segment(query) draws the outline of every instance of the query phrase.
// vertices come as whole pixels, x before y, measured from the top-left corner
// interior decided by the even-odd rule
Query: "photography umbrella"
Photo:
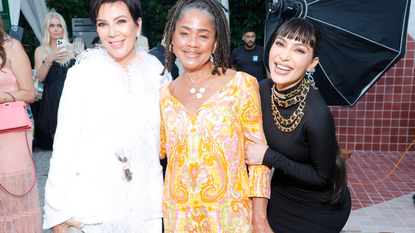
[[[265,47],[264,60],[265,66],[269,71],[268,56],[276,30],[283,22],[294,17],[307,18],[318,26],[323,36],[322,47],[319,54],[320,62],[313,73],[309,74],[310,79],[314,79],[316,85],[328,105],[345,106],[353,106],[382,75],[386,72],[405,55],[407,32],[410,4],[410,0],[401,0],[397,1],[385,0],[370,1],[366,0],[274,0],[268,3],[268,9],[265,31]]]

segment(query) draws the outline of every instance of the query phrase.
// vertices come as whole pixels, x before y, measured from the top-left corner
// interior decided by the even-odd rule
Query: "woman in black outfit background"
[[[310,72],[318,63],[319,59],[317,55],[321,45],[321,34],[317,27],[307,20],[297,18],[285,22],[278,30],[274,39],[274,43],[270,50],[269,63],[271,78],[260,82],[260,90],[262,105],[264,130],[268,146],[253,136],[247,137],[256,144],[246,146],[246,164],[251,165],[265,165],[272,166],[275,170],[271,184],[271,197],[265,212],[266,200],[264,200],[262,210],[263,221],[268,221],[273,232],[340,232],[348,219],[351,207],[351,197],[345,181],[345,164],[336,139],[334,119],[328,107],[322,98],[314,89],[311,83],[304,77],[306,72]],[[271,232],[270,228],[266,226],[265,232]]]
[[[75,55],[72,44],[69,44],[69,40],[67,34],[67,29],[66,24],[62,16],[59,13],[51,12],[46,15],[43,26],[43,40],[41,46],[35,49],[35,64],[34,68],[38,71],[40,82],[44,82],[44,88],[39,113],[39,120],[40,128],[47,134],[51,134],[53,140],[57,125],[57,114],[60,100],[68,69],[72,67],[75,63]],[[67,42],[66,46],[58,46],[57,41],[59,39],[63,39]]]

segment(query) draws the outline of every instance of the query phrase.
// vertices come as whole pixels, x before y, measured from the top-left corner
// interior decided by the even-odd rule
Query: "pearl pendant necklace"
[[[205,94],[206,89],[203,87],[201,87],[196,95],[196,96],[197,99],[201,99],[203,95],[204,92]],[[196,88],[191,88],[190,91],[191,94],[194,94],[196,92]]]

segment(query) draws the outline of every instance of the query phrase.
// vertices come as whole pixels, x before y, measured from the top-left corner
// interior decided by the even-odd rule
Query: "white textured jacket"
[[[72,218],[85,224],[103,223],[107,226],[108,232],[144,232],[146,220],[162,217],[162,179],[161,168],[158,157],[160,149],[160,116],[158,98],[159,88],[171,80],[170,75],[160,76],[163,67],[155,57],[137,49],[137,56],[131,61],[127,72],[107,54],[106,49],[92,49],[84,52],[77,60],[77,64],[68,71],[58,113],[58,121],[48,179],[46,184],[44,229],[50,228]],[[124,151],[132,172],[132,181],[128,182],[123,178],[123,167],[127,164],[117,160],[116,151]]]

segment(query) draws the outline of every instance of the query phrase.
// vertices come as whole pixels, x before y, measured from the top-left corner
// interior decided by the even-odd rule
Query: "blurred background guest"
[[[165,65],[165,55],[164,57],[165,51],[165,45],[164,38],[161,42],[157,43],[157,46],[150,50],[149,53],[150,54],[156,56],[163,65]],[[171,75],[174,81],[179,75],[179,69],[175,63],[172,66],[171,71]]]
[[[182,62],[184,71],[178,78],[160,90],[160,104],[162,121],[161,134],[161,158],[167,155],[168,163],[164,184],[163,207],[165,232],[251,232],[251,206],[256,221],[256,199],[268,199],[270,194],[270,169],[265,166],[249,166],[249,176],[244,160],[244,145],[247,141],[245,135],[252,134],[264,140],[258,85],[257,80],[248,74],[227,69],[230,44],[230,34],[223,7],[218,0],[179,0],[169,12],[164,34],[166,43],[166,69],[170,71],[176,57]],[[254,220],[254,229],[261,227]]]
[[[55,12],[52,12],[46,15],[43,26],[43,40],[41,46],[35,49],[35,68],[39,75],[39,80],[44,83],[43,93],[39,113],[39,121],[41,129],[47,134],[51,134],[53,139],[56,130],[57,122],[57,113],[62,92],[68,69],[74,65],[75,61],[75,56],[72,50],[72,46],[68,40],[66,23],[61,15]],[[66,45],[58,46],[57,41],[59,39],[63,39]]]
[[[137,39],[135,43],[135,48],[137,49],[141,49],[145,51],[148,51],[149,49],[149,45],[147,37],[144,36],[140,33],[137,37]]]
[[[22,101],[29,103],[35,102],[35,89],[32,77],[31,65],[28,56],[19,41],[8,36],[4,30],[3,23],[0,16],[0,105],[7,102]],[[0,185],[8,191],[14,194],[23,194],[28,190],[33,182],[34,176],[34,166],[33,166],[30,152],[32,148],[32,135],[29,129],[27,132],[23,132],[0,134]],[[19,197],[12,196],[0,188],[0,232],[8,232],[25,233],[29,232],[38,233],[42,233],[41,220],[41,213],[39,202],[37,183],[35,183],[32,189],[26,195]]]
[[[102,46],[102,43],[99,37],[100,36],[98,36],[94,38],[92,42],[93,47],[95,48],[100,46],[101,44]]]
[[[255,77],[259,83],[264,77],[263,54],[264,49],[262,46],[255,44],[256,34],[254,28],[250,27],[245,27],[243,30],[242,40],[244,44],[234,49],[231,54],[231,68],[238,71],[242,71],[247,73]]]
[[[86,50],[86,45],[82,38],[78,36],[74,36],[69,39],[69,43],[70,43],[73,49],[74,55],[76,56],[80,54],[82,52]],[[77,46],[78,44],[79,46],[79,47]],[[74,43],[76,42],[77,44]]]

